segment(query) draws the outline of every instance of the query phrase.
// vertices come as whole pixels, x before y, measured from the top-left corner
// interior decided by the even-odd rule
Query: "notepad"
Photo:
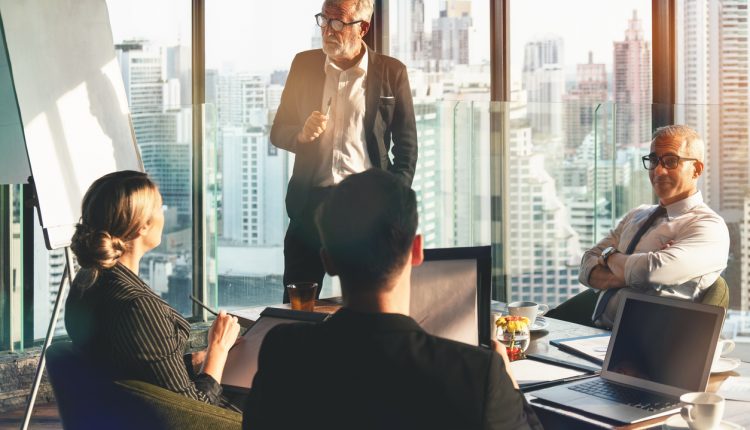
[[[570,338],[551,340],[550,343],[565,351],[582,357],[598,364],[602,366],[610,340],[611,333],[603,333],[603,334]]]
[[[722,383],[717,393],[727,399],[741,401],[750,402],[750,377],[742,377],[730,376]]]
[[[544,382],[563,380],[588,374],[585,372],[529,359],[524,360],[517,360],[510,363],[510,368],[518,384],[523,387]]]

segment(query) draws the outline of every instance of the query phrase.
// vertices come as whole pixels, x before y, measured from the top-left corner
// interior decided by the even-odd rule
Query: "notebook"
[[[569,383],[536,391],[532,394],[543,401],[619,423],[634,423],[676,412],[680,408],[679,396],[687,392],[704,391],[707,385],[713,356],[725,313],[724,308],[670,298],[646,295],[627,291],[618,308],[615,324],[600,376],[579,382]]]

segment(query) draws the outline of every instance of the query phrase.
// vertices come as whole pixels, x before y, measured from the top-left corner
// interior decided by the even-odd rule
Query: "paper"
[[[550,343],[557,345],[562,348],[591,358],[602,364],[605,358],[611,335],[609,333],[605,334],[566,339],[558,339]]]
[[[726,399],[731,400],[750,402],[750,377],[744,377],[730,376],[722,383],[717,393]]]
[[[535,383],[551,381],[578,376],[584,375],[586,372],[579,371],[534,360],[528,359],[510,362],[510,368],[515,378],[519,385],[525,385]]]

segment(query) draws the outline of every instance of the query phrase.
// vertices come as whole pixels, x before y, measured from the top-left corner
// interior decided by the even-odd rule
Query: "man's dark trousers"
[[[321,242],[315,221],[315,212],[329,194],[332,187],[312,187],[310,191],[305,206],[299,215],[290,221],[284,241],[284,267],[283,282],[284,286],[297,282],[316,282],[318,286],[317,297],[319,297],[325,272],[320,255]],[[289,303],[288,293],[284,287],[283,303]]]

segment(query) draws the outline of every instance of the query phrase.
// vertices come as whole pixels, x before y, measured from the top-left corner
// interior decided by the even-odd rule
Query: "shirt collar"
[[[410,317],[405,315],[392,313],[365,313],[342,307],[327,320],[325,324],[359,330],[374,331],[416,331],[421,332],[425,331]]]
[[[673,218],[681,215],[689,211],[704,202],[700,191],[699,191],[686,198],[666,206],[667,214],[668,218]]]
[[[366,45],[362,41],[362,46],[364,49],[364,53],[359,62],[357,63],[349,69],[343,70],[330,60],[330,57],[326,56],[324,64],[324,73],[328,74],[330,71],[334,71],[338,73],[349,71],[358,71],[365,76],[367,73],[368,59],[369,53]]]

